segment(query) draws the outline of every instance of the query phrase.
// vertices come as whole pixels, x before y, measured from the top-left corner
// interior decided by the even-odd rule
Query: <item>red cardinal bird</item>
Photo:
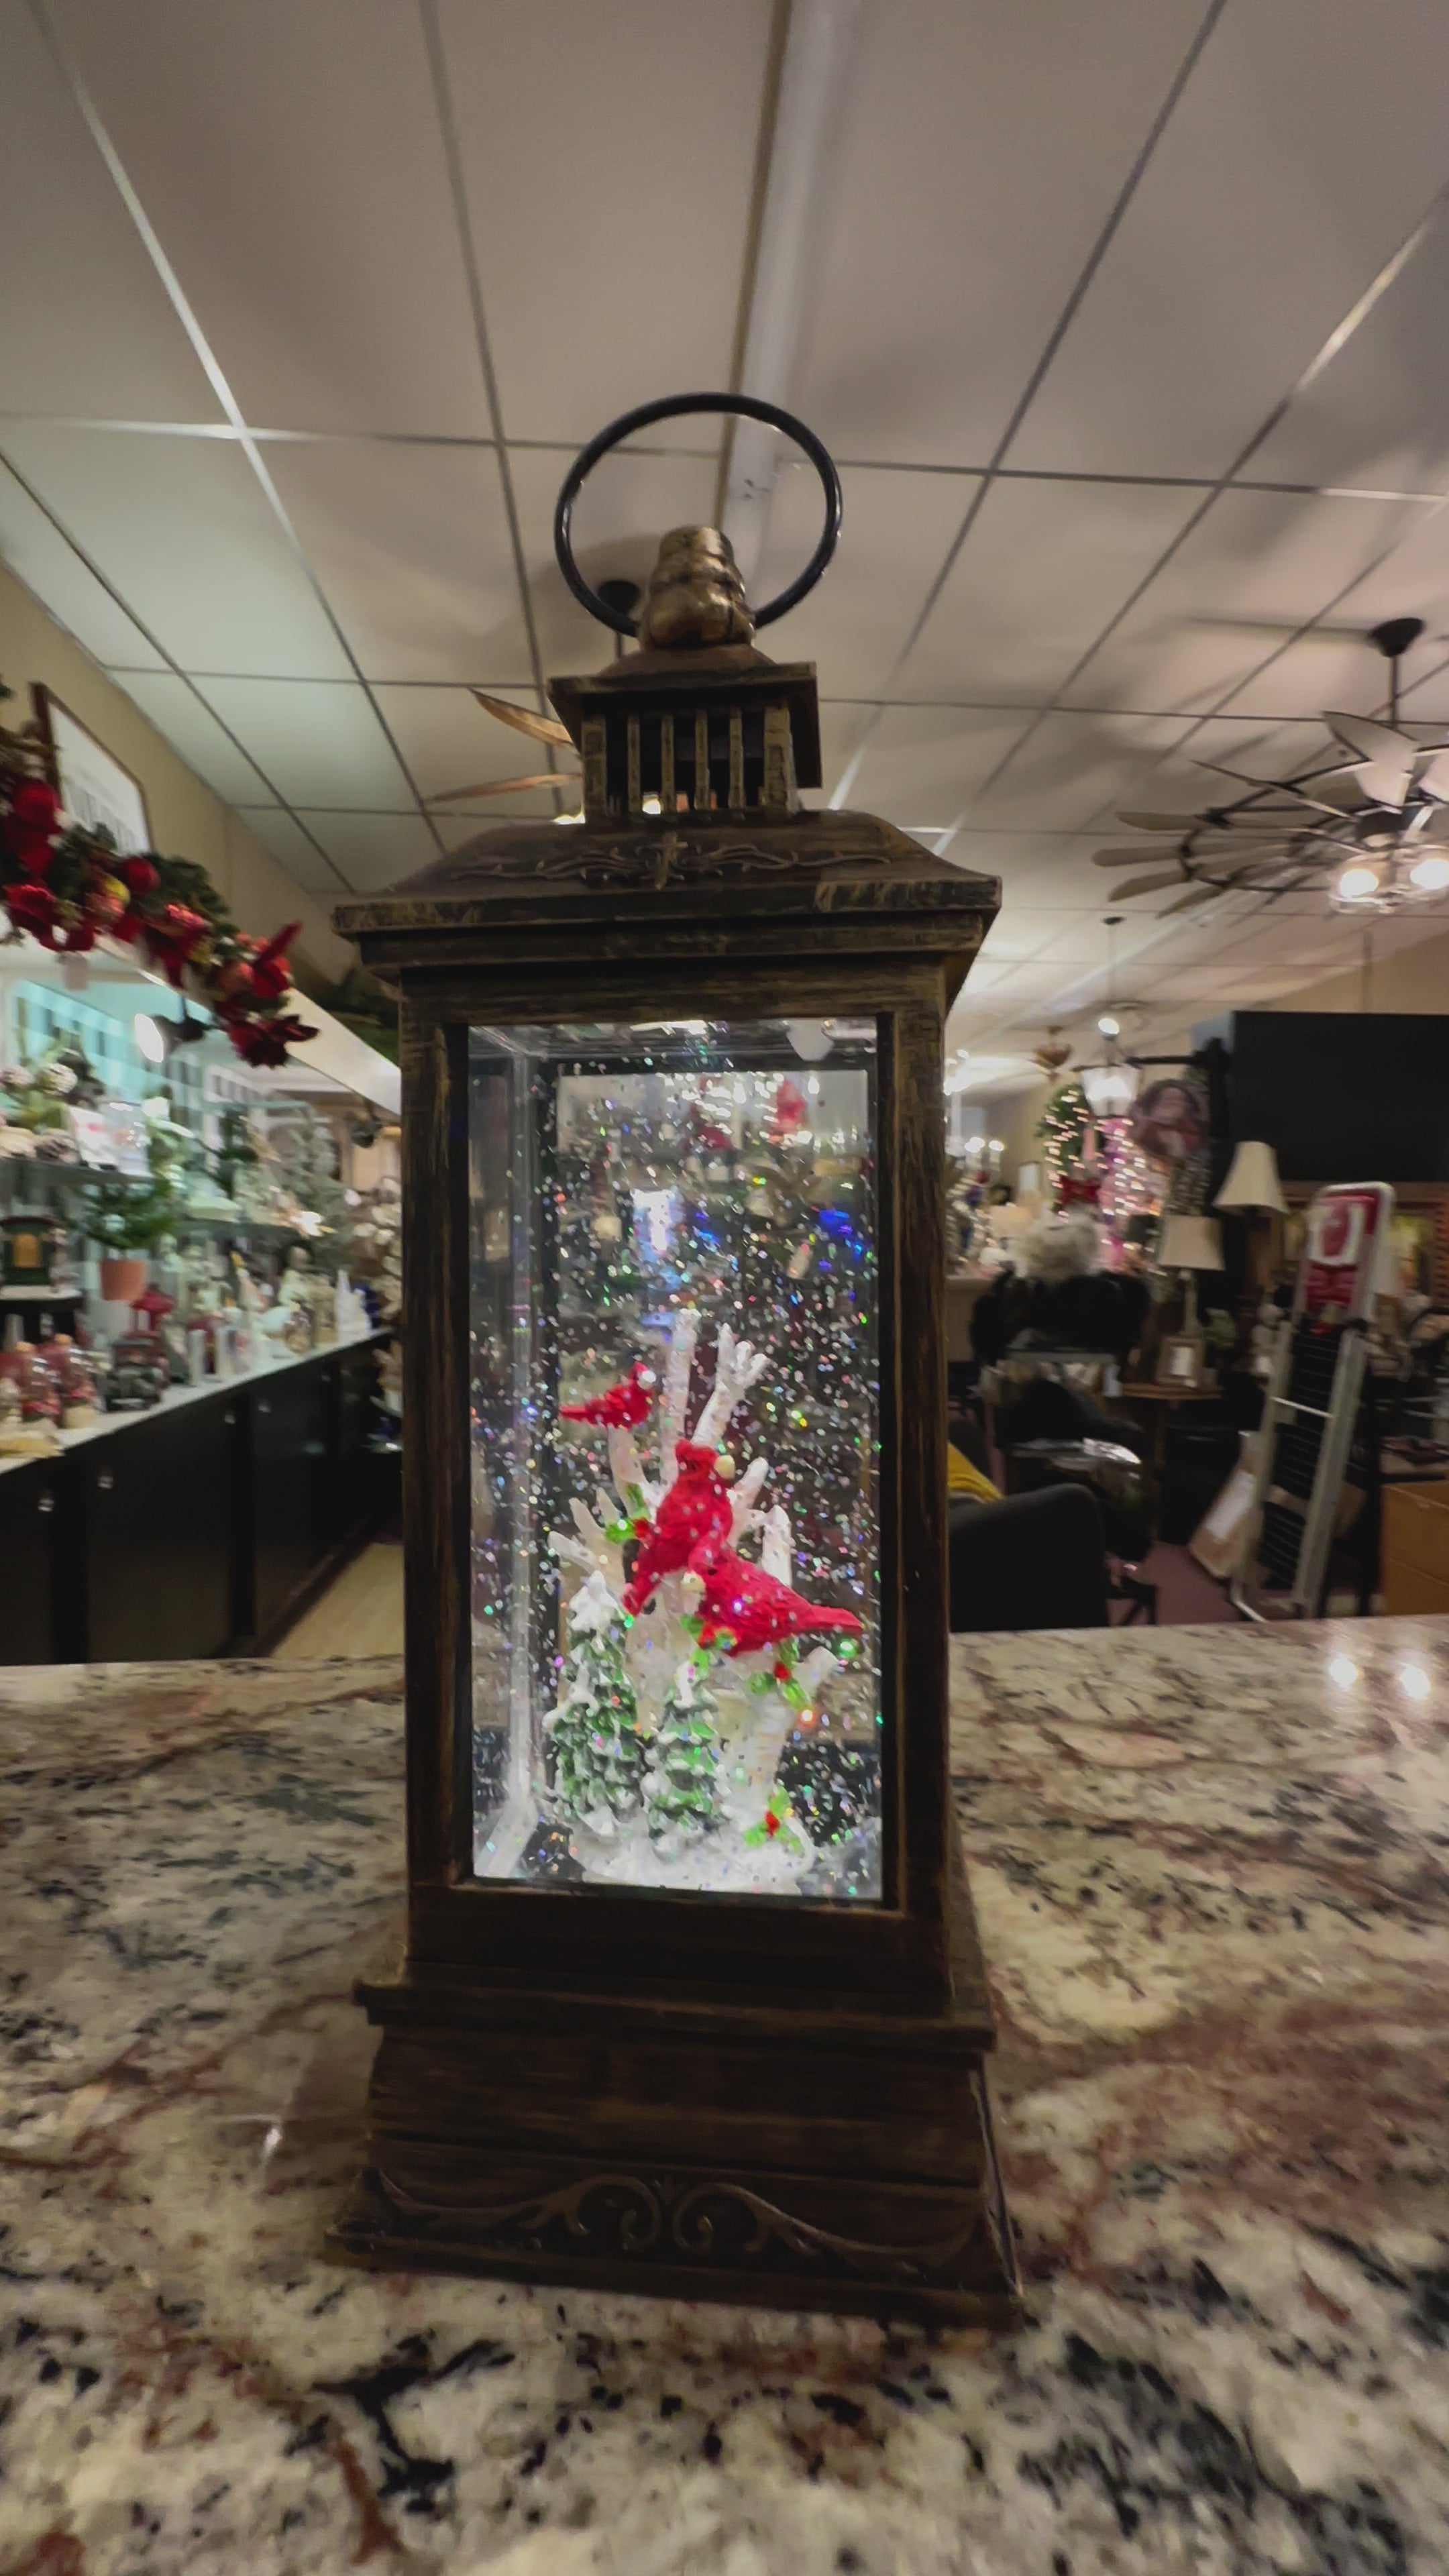
[[[732,1640],[727,1652],[735,1657],[807,1632],[832,1631],[860,1634],[862,1622],[850,1612],[811,1605],[782,1581],[727,1549],[721,1551],[706,1573],[700,1607],[700,1644],[709,1647],[727,1633]]]
[[[635,1361],[625,1379],[598,1396],[577,1405],[562,1405],[559,1410],[562,1419],[612,1427],[633,1427],[643,1422],[649,1412],[657,1382],[656,1372],[641,1361]]]
[[[683,1440],[675,1444],[679,1473],[661,1502],[655,1520],[644,1536],[622,1599],[624,1608],[637,1617],[664,1576],[687,1568],[703,1576],[714,1563],[731,1534],[730,1482],[735,1467],[728,1454]]]

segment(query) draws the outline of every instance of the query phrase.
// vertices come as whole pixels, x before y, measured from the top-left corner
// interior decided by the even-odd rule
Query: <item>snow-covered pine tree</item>
[[[607,1832],[640,1806],[644,1766],[644,1739],[639,1731],[637,1697],[625,1663],[626,1628],[622,1608],[597,1570],[586,1579],[567,1606],[565,1618],[570,1644],[564,1659],[562,1698],[544,1722],[553,1752],[553,1797],[561,1818]]]
[[[644,1799],[651,1837],[657,1841],[675,1832],[692,1838],[710,1828],[717,1820],[720,1744],[716,1725],[717,1705],[695,1656],[689,1655],[678,1665],[662,1703],[657,1730],[650,1744],[644,1783]]]

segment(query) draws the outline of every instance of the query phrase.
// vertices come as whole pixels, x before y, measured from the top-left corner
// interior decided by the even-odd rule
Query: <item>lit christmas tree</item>
[[[1124,1116],[1105,1118],[1100,1124],[1103,1172],[1098,1208],[1111,1240],[1120,1248],[1125,1241],[1132,1217],[1157,1211],[1164,1183],[1161,1167],[1153,1163],[1134,1142],[1130,1119]]]
[[[544,1722],[553,1750],[553,1795],[560,1817],[606,1833],[639,1808],[644,1768],[644,1740],[639,1730],[637,1697],[625,1664],[626,1625],[620,1605],[599,1571],[582,1584],[567,1607],[566,1622],[572,1643],[564,1659],[564,1693]]]
[[[1053,1206],[1057,1208],[1095,1200],[1100,1179],[1099,1160],[1099,1134],[1096,1121],[1080,1081],[1073,1079],[1063,1082],[1049,1100],[1035,1134],[1042,1145]]]
[[[657,1840],[672,1834],[695,1836],[709,1829],[717,1815],[720,1747],[716,1724],[717,1709],[706,1678],[708,1658],[690,1656],[678,1665],[661,1706],[658,1728],[650,1748],[644,1792],[651,1836]]]

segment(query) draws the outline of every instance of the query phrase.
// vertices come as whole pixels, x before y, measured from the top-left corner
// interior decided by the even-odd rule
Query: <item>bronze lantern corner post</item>
[[[998,892],[873,817],[801,808],[822,775],[814,666],[770,661],[750,639],[819,578],[839,530],[839,480],[817,439],[767,404],[708,394],[645,407],[585,449],[560,494],[557,551],[567,581],[608,626],[629,625],[579,574],[568,535],[573,498],[593,461],[629,432],[681,411],[745,409],[800,440],[826,489],[825,533],[806,573],[756,617],[718,530],[671,531],[646,593],[636,650],[549,691],[583,763],[583,821],[500,824],[392,891],[339,907],[336,924],[400,998],[404,1100],[407,1955],[397,1979],[358,1989],[382,2035],[370,2094],[368,2164],[334,2235],[359,2260],[690,2296],[1004,2323],[1017,2293],[983,2086],[992,2020],[949,1795],[945,1501],[943,1020],[997,908]]]

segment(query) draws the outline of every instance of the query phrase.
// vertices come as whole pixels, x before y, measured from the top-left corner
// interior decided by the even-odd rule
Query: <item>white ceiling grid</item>
[[[1118,805],[1202,800],[1201,758],[1288,770],[1320,747],[1319,709],[1381,699],[1381,668],[1358,639],[1382,615],[1417,612],[1437,639],[1410,666],[1409,712],[1449,718],[1449,358],[1446,354],[1449,12],[1431,0],[975,0],[864,0],[826,180],[818,268],[790,398],[841,459],[846,533],[827,582],[768,641],[820,663],[828,786],[1003,879],[1004,904],[952,1031],[1010,1066],[1050,1019],[1094,1012],[1106,987],[1108,877],[1089,864]],[[387,883],[500,814],[555,811],[551,793],[428,812],[423,799],[525,765],[466,695],[471,683],[538,705],[544,676],[603,658],[552,564],[551,506],[567,457],[612,414],[661,393],[728,382],[741,337],[766,78],[782,0],[0,0],[0,138],[8,257],[0,272],[0,552],[301,881],[320,894]],[[1175,921],[1133,907],[1118,936],[1118,983],[1165,1036],[1215,1005],[1264,998],[1356,960],[1358,932],[1314,904],[1233,900]],[[592,574],[640,571],[661,528],[714,513],[714,434],[687,421],[608,461],[580,506],[578,539]],[[818,498],[808,470],[782,472],[759,586],[777,587],[813,542]],[[1383,949],[1445,926],[1434,911],[1376,934]]]

